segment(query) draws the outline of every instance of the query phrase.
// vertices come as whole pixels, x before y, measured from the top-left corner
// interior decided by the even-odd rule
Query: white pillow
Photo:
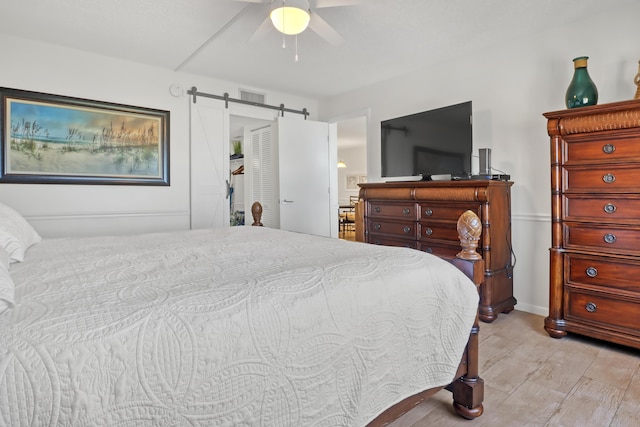
[[[41,238],[29,223],[15,210],[1,203],[0,204],[0,246],[6,250],[10,256],[11,262],[20,262],[24,260],[24,256],[27,249],[34,244],[40,242]]]
[[[2,248],[0,248],[0,314],[10,308],[15,306],[14,296],[15,292],[15,287],[8,270],[9,254]]]

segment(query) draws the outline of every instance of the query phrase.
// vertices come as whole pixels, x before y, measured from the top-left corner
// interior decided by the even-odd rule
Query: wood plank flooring
[[[516,310],[508,314],[500,314],[497,320],[490,324],[480,323],[480,375],[485,381],[484,415],[470,422],[457,416],[451,406],[451,393],[444,390],[392,423],[390,427],[460,426],[469,427],[492,426],[599,426],[640,426],[640,351],[571,334],[563,339],[550,338],[543,328],[543,317]]]

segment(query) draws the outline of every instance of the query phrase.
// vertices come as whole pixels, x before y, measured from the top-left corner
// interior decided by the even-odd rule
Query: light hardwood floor
[[[351,229],[348,229],[343,231],[342,228],[339,228],[339,238],[345,240],[355,241],[355,230]]]
[[[640,426],[640,351],[574,335],[559,339],[550,338],[543,328],[543,317],[516,310],[508,314],[501,314],[492,324],[480,323],[480,374],[485,382],[484,414],[471,422],[458,417],[453,411],[450,392],[444,390],[395,421],[389,427],[462,426],[466,427],[501,426]]]

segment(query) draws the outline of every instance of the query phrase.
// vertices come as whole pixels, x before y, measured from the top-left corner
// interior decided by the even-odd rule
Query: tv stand
[[[499,313],[507,313],[513,310],[517,302],[513,295],[513,267],[512,263],[510,189],[513,183],[508,181],[467,179],[459,181],[436,181],[373,183],[360,184],[359,207],[364,221],[356,223],[356,234],[367,243],[394,246],[404,246],[435,254],[439,256],[453,258],[460,250],[457,229],[457,218],[468,209],[479,215],[483,227],[478,251],[485,261],[485,277],[480,289],[479,318],[485,322],[491,322],[497,318]]]

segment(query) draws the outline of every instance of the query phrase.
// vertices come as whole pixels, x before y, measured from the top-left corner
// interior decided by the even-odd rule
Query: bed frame
[[[450,391],[453,396],[453,406],[457,414],[467,419],[473,419],[483,414],[484,382],[479,375],[479,337],[479,318],[477,313],[464,354],[453,382],[446,386],[425,390],[406,399],[389,408],[368,424],[367,427],[378,427],[387,425],[432,396],[444,388]],[[462,250],[453,258],[445,258],[468,276],[479,290],[480,286],[484,279],[484,262],[480,254],[476,251],[482,229],[482,225],[479,218],[474,212],[469,210],[463,213],[458,220],[457,228]],[[258,201],[252,205],[253,226],[261,226],[262,206]],[[362,209],[359,202],[356,206],[356,240],[364,241],[358,238],[358,233],[362,233],[363,227]]]

